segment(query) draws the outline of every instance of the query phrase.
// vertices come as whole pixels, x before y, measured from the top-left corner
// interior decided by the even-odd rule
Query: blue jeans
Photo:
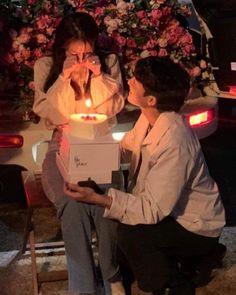
[[[119,275],[119,269],[116,257],[117,227],[117,222],[102,217],[104,209],[94,205],[78,202],[65,195],[63,191],[63,179],[56,165],[56,154],[55,143],[52,140],[51,147],[46,155],[43,165],[42,178],[42,182],[45,193],[55,206],[57,210],[58,216],[61,222],[61,226],[65,247],[68,271],[69,291],[81,293],[94,293],[98,288],[98,284],[95,271],[95,266],[93,254],[91,246],[92,242],[92,224],[93,222],[98,240],[99,264],[104,282],[107,286],[106,295],[110,294],[109,285],[105,283],[113,277]]]

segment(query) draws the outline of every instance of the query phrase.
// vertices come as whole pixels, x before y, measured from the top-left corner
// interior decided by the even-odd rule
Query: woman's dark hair
[[[95,44],[95,52],[100,58],[102,70],[106,71],[104,59],[97,51],[96,41],[97,41],[99,31],[96,23],[93,17],[87,13],[82,12],[78,12],[66,16],[62,19],[56,30],[55,38],[54,43],[52,49],[52,53],[53,63],[50,71],[44,86],[45,93],[49,88],[56,80],[61,72],[63,68],[63,64],[66,57],[66,48],[70,42],[77,41],[77,40],[81,41]],[[78,86],[72,80],[71,82],[72,86],[79,96],[80,91]],[[91,72],[89,78],[86,88],[90,88]]]
[[[190,85],[190,81],[188,73],[177,64],[176,64],[168,58],[149,57],[141,59],[137,62],[134,73],[135,78],[143,85],[145,91],[145,95],[152,95],[157,98],[157,109],[161,112],[169,111],[173,111],[178,112],[182,106],[186,97],[188,94]]]

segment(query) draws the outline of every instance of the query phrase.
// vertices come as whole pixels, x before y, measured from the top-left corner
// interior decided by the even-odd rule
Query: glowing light
[[[92,104],[92,100],[90,98],[86,98],[88,99],[85,99],[85,104],[87,108],[91,108]]]
[[[20,135],[0,135],[0,148],[21,148],[23,145],[23,141],[24,143],[23,137]]]
[[[215,113],[213,109],[193,114],[188,117],[188,121],[190,125],[190,126],[194,127],[198,127],[205,124],[209,123],[214,120],[215,116]]]
[[[70,116],[70,120],[75,123],[78,122],[82,122],[86,121],[88,123],[97,123],[102,122],[106,120],[107,120],[107,116],[104,114],[91,114],[82,113],[78,114],[73,114]]]
[[[230,91],[229,89],[230,94],[235,95],[236,95],[236,86],[230,86]]]
[[[116,133],[112,133],[112,135],[113,139],[117,141],[121,141],[123,138],[126,132],[114,132]]]

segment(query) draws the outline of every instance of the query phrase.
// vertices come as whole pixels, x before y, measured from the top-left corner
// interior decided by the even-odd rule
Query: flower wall
[[[186,5],[180,5],[174,0],[152,0],[122,1],[102,0],[98,1],[90,0],[26,0],[18,1],[18,6],[6,0],[0,6],[0,52],[1,56],[0,65],[0,92],[2,96],[12,100],[20,113],[30,112],[32,106],[34,93],[33,76],[34,61],[49,52],[53,42],[55,29],[63,16],[74,11],[86,11],[93,15],[100,29],[99,43],[104,49],[113,50],[122,57],[124,67],[127,78],[131,76],[134,65],[139,58],[151,55],[156,56],[170,56],[173,60],[182,64],[193,78],[199,76],[206,65],[203,60],[199,59],[193,44],[192,36],[182,24],[185,17],[190,14],[190,8]]]

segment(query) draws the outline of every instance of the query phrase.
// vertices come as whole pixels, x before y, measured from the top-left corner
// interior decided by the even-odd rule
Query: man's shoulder
[[[189,145],[197,144],[198,145],[196,137],[193,131],[187,124],[184,119],[182,115],[178,113],[174,113],[170,115],[168,113],[168,119],[169,127],[166,132],[164,138],[163,136],[163,141],[165,141],[168,146],[175,148],[180,146],[184,147],[185,145],[186,149]]]

